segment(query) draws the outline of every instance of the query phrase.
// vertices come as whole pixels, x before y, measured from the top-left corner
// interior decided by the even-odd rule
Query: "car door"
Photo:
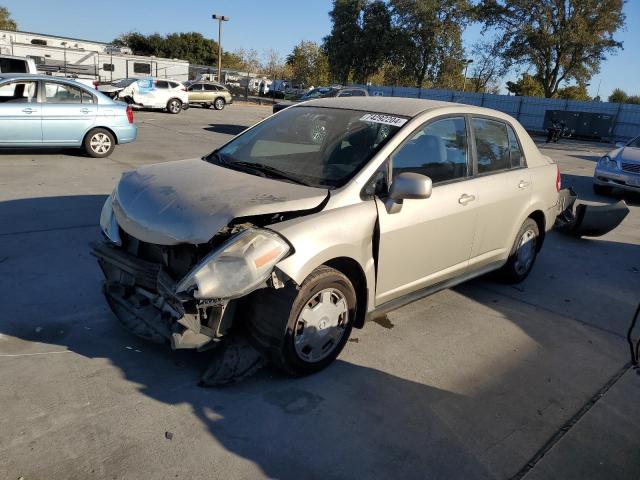
[[[204,101],[205,99],[204,97],[203,84],[192,84],[188,89],[189,103],[198,103]]]
[[[207,102],[213,102],[219,95],[220,89],[221,88],[217,86],[212,84],[204,84],[203,87],[204,88],[203,97]]]
[[[64,145],[79,145],[83,140],[85,133],[96,123],[97,109],[97,98],[82,87],[63,82],[49,81],[43,81],[44,100],[42,114],[42,143],[53,145],[59,144]]]
[[[467,122],[464,115],[434,119],[415,131],[389,158],[392,178],[403,172],[416,172],[430,177],[434,185],[430,199],[404,200],[399,212],[391,213],[380,199],[376,199],[379,213],[379,241],[376,304],[379,305],[411,292],[446,280],[464,273],[470,256],[476,224],[477,214],[475,203],[476,193],[468,183],[471,167]]]
[[[470,268],[479,268],[485,265],[499,262],[507,255],[513,244],[515,235],[531,201],[531,177],[517,137],[512,127],[505,122],[498,119],[483,117],[473,117],[471,121],[476,153],[476,178],[470,182],[477,193],[478,227],[470,262]]]
[[[37,81],[17,80],[0,84],[0,144],[31,145],[41,144],[42,140],[42,107],[38,99],[38,89],[39,85]]]

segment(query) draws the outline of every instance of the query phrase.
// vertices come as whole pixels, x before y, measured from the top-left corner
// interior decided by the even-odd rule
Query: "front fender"
[[[375,264],[373,256],[373,234],[377,220],[377,210],[373,200],[322,211],[317,213],[268,226],[290,242],[294,249],[294,254],[281,261],[276,267],[300,285],[315,268],[333,259],[345,257],[356,261],[364,273],[369,293],[368,298],[370,304],[375,297],[373,290],[375,286]]]

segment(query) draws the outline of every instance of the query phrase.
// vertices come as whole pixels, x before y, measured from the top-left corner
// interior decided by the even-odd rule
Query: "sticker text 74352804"
[[[360,118],[361,121],[371,122],[376,123],[385,124],[399,127],[405,124],[408,120],[405,118],[389,115],[373,113],[367,113]]]

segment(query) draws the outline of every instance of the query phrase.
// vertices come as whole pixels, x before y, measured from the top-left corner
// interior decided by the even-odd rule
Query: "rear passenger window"
[[[93,95],[88,92],[84,90],[82,90],[82,103],[94,103],[94,99]]]
[[[515,132],[511,126],[507,125],[510,152],[511,168],[517,168],[526,166],[524,156],[521,149],[516,136]]]
[[[169,82],[161,80],[159,80],[155,82],[155,84],[156,88],[163,89],[168,89],[169,87]]]
[[[83,89],[65,84],[50,82],[45,82],[45,95],[47,103],[82,103],[82,97]]]
[[[429,123],[412,136],[408,142],[403,145],[392,155],[393,177],[403,172],[413,172],[429,176],[434,183],[439,183],[467,177],[467,138],[464,118],[459,118],[448,118]]]
[[[478,174],[484,174],[509,169],[511,164],[509,143],[506,126],[504,123],[487,119],[473,118],[472,123],[476,143],[478,168]]]

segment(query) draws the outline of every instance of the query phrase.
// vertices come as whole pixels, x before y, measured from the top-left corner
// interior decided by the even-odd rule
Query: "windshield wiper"
[[[287,173],[268,165],[257,163],[241,161],[233,161],[231,162],[226,162],[225,165],[232,167],[236,165],[242,167],[261,173],[264,176],[269,176],[286,180],[305,186],[312,186],[305,182],[298,177]]]

